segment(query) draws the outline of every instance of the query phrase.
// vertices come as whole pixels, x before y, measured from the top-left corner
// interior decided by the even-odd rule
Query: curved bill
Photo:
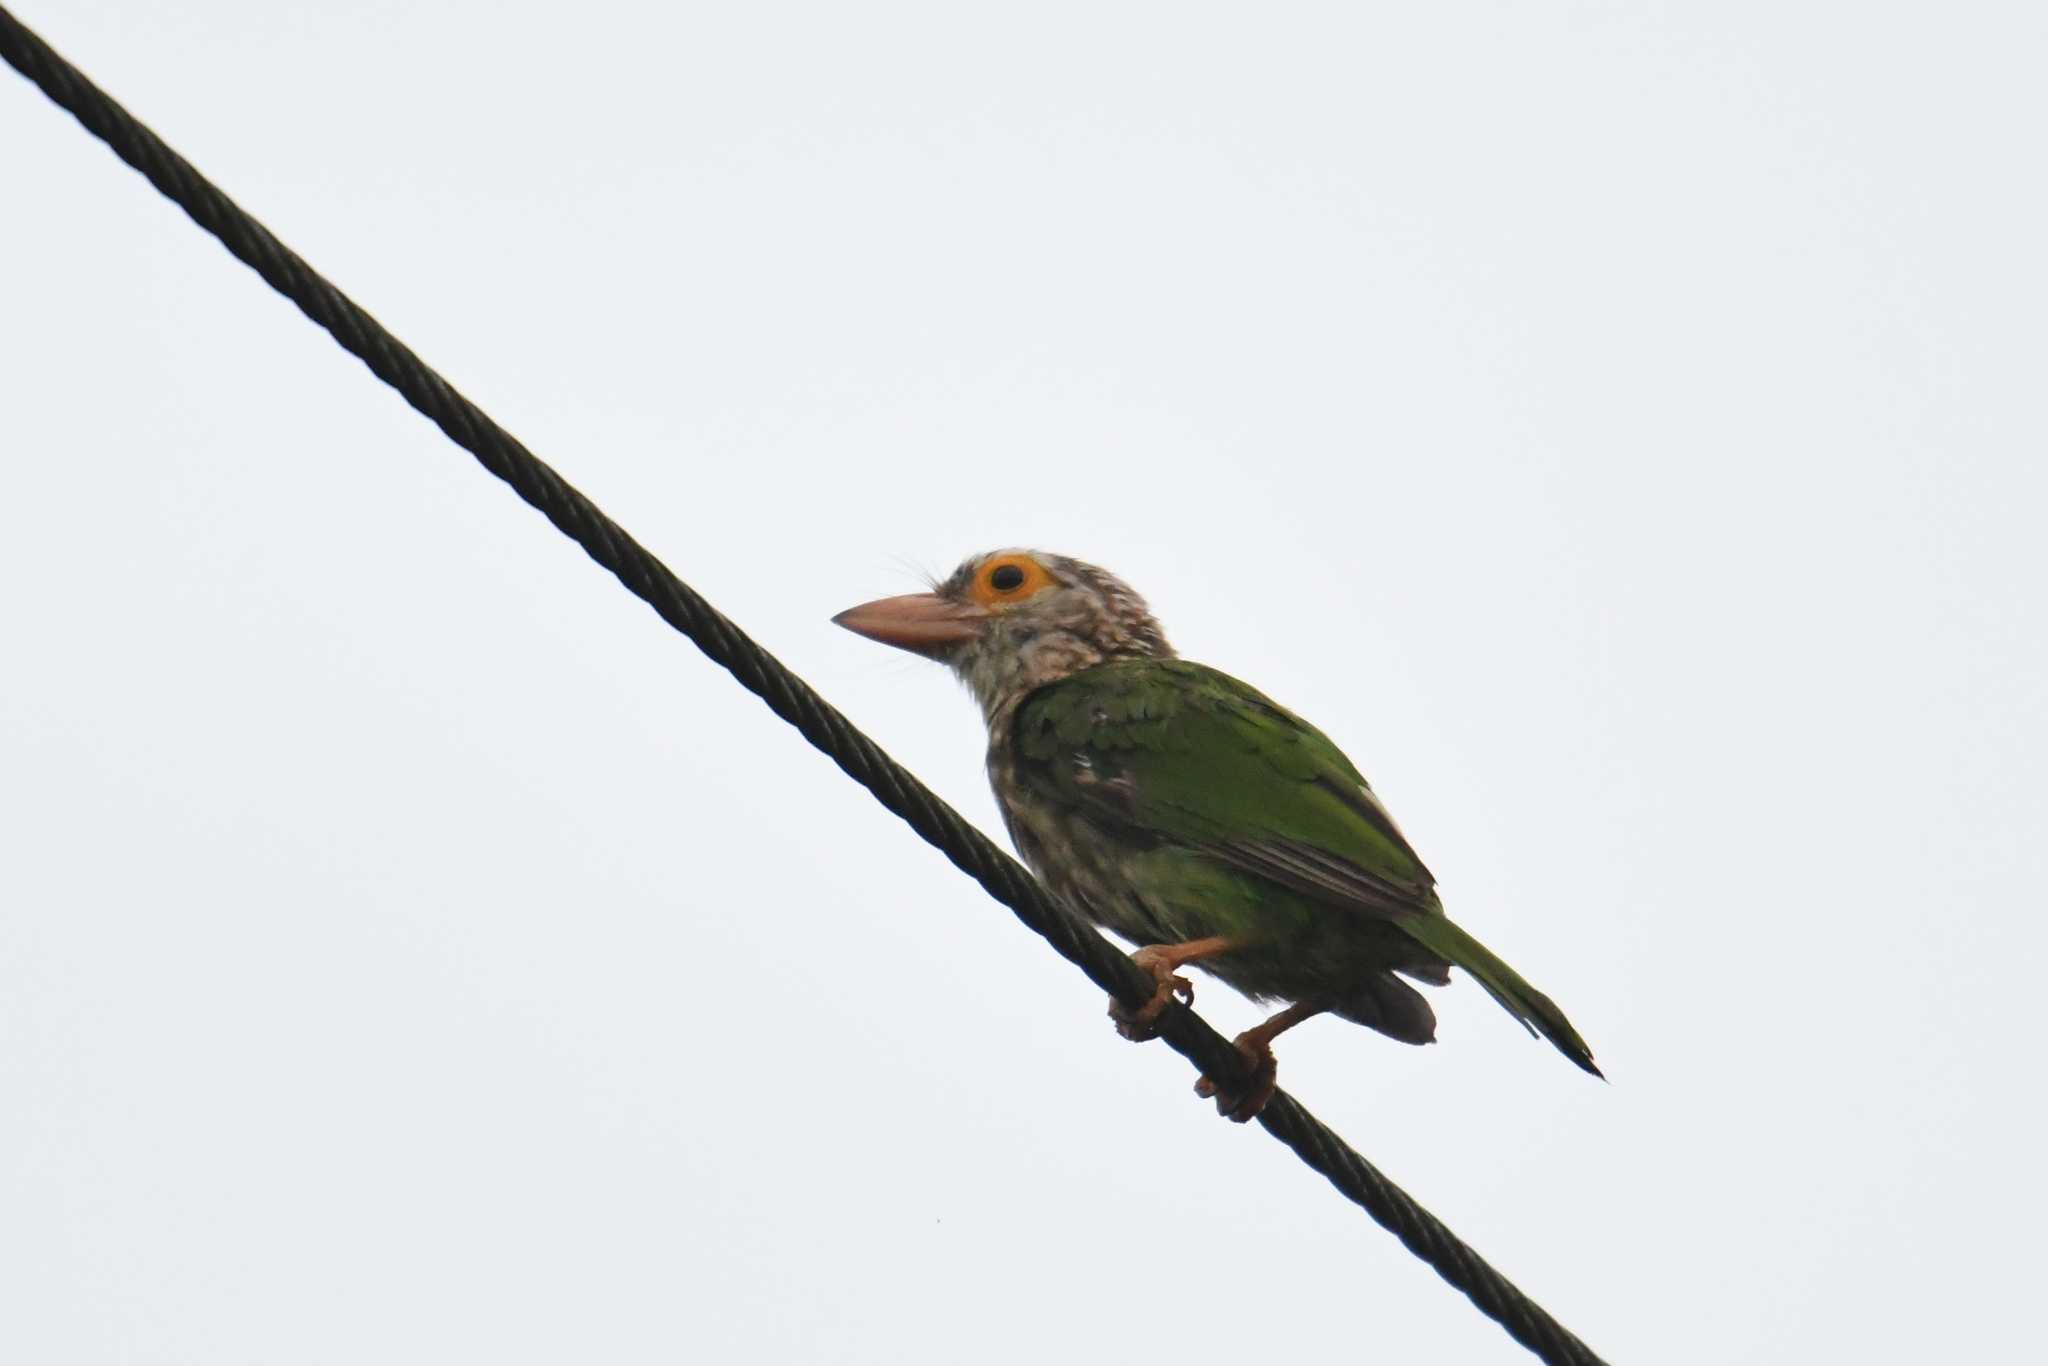
[[[929,657],[938,657],[950,647],[975,639],[989,614],[986,608],[970,603],[960,603],[930,592],[891,597],[872,601],[841,612],[832,618],[834,623],[870,639]]]

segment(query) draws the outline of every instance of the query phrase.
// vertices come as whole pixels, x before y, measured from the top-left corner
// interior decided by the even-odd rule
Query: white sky
[[[2044,272],[2048,21],[2039,5],[851,6],[22,0],[21,15],[989,830],[974,710],[939,670],[834,630],[829,614],[996,544],[1035,544],[1103,562],[1148,592],[1182,651],[1248,678],[1328,729],[1373,778],[1439,875],[1451,913],[1567,1006],[1614,1081],[1591,1083],[1463,982],[1437,996],[1441,1045],[1418,1051],[1324,1020],[1282,1041],[1282,1082],[1617,1363],[2014,1360],[2037,1335],[2043,893]],[[0,1360],[67,1363],[1513,1360],[1521,1349],[1264,1135],[1214,1120],[1174,1054],[1117,1041],[1092,988],[28,87],[0,78],[3,689],[0,718]],[[1226,1032],[1257,1011],[1212,982],[1198,1004]]]

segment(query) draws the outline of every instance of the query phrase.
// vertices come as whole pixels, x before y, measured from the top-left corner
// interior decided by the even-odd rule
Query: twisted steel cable
[[[74,67],[0,5],[0,55],[364,364],[736,679],[1087,976],[1128,1008],[1150,999],[1153,980],[1099,933],[1049,896],[1017,861],[1009,857],[575,489]],[[1283,1090],[1258,1117],[1261,1125],[1550,1366],[1602,1366],[1593,1352]],[[1247,1079],[1245,1061],[1232,1044],[1177,1000],[1161,1020],[1160,1035],[1178,1052],[1226,1086]]]

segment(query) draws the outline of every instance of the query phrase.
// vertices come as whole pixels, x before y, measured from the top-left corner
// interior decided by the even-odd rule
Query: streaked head
[[[1114,658],[1173,656],[1173,652],[1142,598],[1114,575],[1082,561],[1036,551],[1012,549],[971,557],[931,592],[881,599],[841,612],[832,620],[857,634],[943,662],[964,680],[990,717],[1037,687]]]

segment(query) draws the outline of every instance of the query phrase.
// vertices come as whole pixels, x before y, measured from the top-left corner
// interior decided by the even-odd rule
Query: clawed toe
[[[1243,1090],[1224,1092],[1206,1075],[1197,1080],[1194,1088],[1198,1096],[1215,1101],[1219,1114],[1235,1123],[1245,1123],[1256,1117],[1268,1104],[1277,1090],[1277,1063],[1270,1049],[1260,1039],[1256,1047],[1248,1040],[1255,1031],[1248,1031],[1233,1041],[1250,1066],[1251,1075]]]
[[[1185,1005],[1193,1002],[1193,986],[1187,979],[1177,975],[1178,969],[1190,963],[1209,959],[1239,947],[1237,940],[1217,936],[1169,944],[1155,944],[1142,947],[1131,954],[1131,962],[1151,976],[1155,983],[1154,995],[1142,1006],[1131,1010],[1112,998],[1108,1011],[1122,1036],[1133,1041],[1144,1041],[1156,1037],[1158,1022],[1174,998],[1178,997]]]
[[[1192,1004],[1194,988],[1188,979],[1141,960],[1139,965],[1154,969],[1156,984],[1154,995],[1146,1004],[1134,1010],[1128,1009],[1113,997],[1107,1010],[1120,1035],[1129,1041],[1142,1042],[1156,1037],[1158,1021],[1173,1000],[1177,998],[1185,1004]]]

